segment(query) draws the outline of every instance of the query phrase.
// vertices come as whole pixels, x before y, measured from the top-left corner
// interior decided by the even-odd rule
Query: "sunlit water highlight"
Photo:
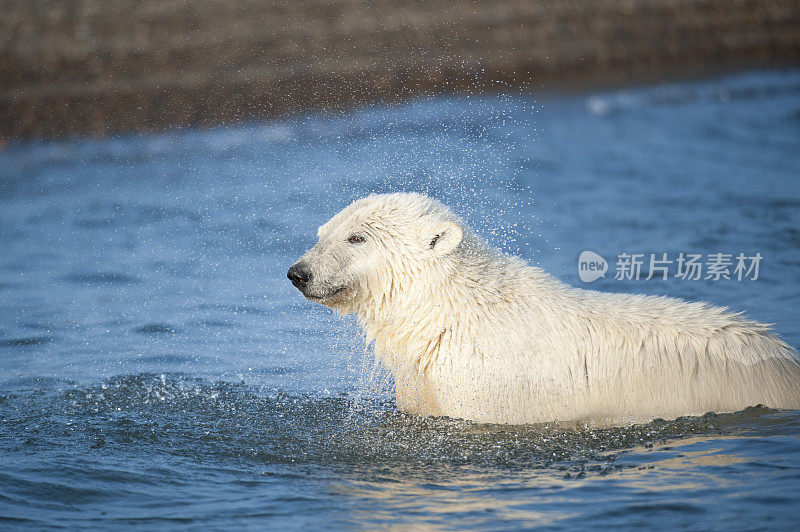
[[[392,107],[374,107],[334,117],[309,116],[281,123],[104,140],[13,145],[0,154],[0,511],[3,528],[165,526],[329,528],[425,525],[444,528],[546,526],[571,528],[580,526],[741,528],[794,526],[800,514],[800,414],[758,409],[599,431],[564,425],[521,427],[479,425],[456,420],[415,418],[395,411],[387,378],[371,367],[355,325],[303,300],[285,280],[286,267],[314,241],[315,228],[351,200],[374,191],[417,190],[439,197],[467,218],[488,240],[579,286],[575,261],[582,250],[591,249],[610,259],[621,252],[761,253],[764,257],[759,281],[615,281],[612,274],[585,287],[711,300],[771,323],[793,346],[800,343],[800,72],[757,72],[717,80],[541,100],[507,96],[443,97]]]

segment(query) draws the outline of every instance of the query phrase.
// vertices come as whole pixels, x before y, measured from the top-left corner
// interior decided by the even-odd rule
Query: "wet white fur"
[[[779,409],[800,409],[800,368],[795,351],[771,333],[768,327],[718,307],[665,297],[604,293],[573,288],[517,258],[499,252],[478,239],[445,205],[419,194],[372,195],[350,205],[319,229],[319,241],[301,260],[314,274],[305,295],[346,314],[355,312],[377,357],[394,374],[398,408],[421,415],[443,415],[483,422],[514,424],[573,420],[599,425],[617,424],[715,412],[732,412],[757,404]],[[347,242],[353,233],[367,239],[362,243]]]

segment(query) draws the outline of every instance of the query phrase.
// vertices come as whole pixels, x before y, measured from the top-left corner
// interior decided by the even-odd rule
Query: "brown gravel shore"
[[[554,91],[566,88],[617,85],[706,75],[735,69],[800,64],[800,0],[581,0],[374,2],[352,0],[276,2],[249,0],[0,0],[0,139],[52,137],[71,134],[102,136],[111,132],[144,131],[272,118],[313,109],[336,110],[376,101],[391,102],[422,94],[490,90]]]

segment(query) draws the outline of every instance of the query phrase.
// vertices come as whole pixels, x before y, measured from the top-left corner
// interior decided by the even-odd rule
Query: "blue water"
[[[800,343],[800,70],[749,73],[713,80],[568,96],[481,96],[439,97],[390,107],[375,106],[339,115],[312,115],[277,123],[108,139],[12,144],[0,156],[0,528],[373,528],[423,526],[437,528],[598,527],[795,528],[800,515],[800,414],[763,409],[602,430],[560,426],[488,426],[447,419],[419,419],[395,411],[388,377],[372,366],[355,324],[303,299],[284,277],[288,266],[315,241],[315,228],[350,201],[374,191],[422,191],[446,201],[493,244],[520,255],[570,283],[600,290],[665,294],[725,305],[770,323],[793,346]],[[619,253],[762,253],[758,280],[615,280],[613,260]],[[577,278],[577,257],[588,248],[612,262],[606,277],[588,285]]]

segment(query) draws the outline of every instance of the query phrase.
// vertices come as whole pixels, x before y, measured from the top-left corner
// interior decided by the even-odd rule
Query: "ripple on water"
[[[734,414],[701,416],[625,427],[600,429],[554,424],[522,426],[485,425],[447,418],[420,418],[398,412],[390,400],[346,396],[294,395],[238,383],[206,380],[177,373],[126,375],[92,385],[36,379],[25,386],[15,382],[13,393],[0,395],[0,444],[11,456],[56,457],[40,466],[38,461],[11,467],[0,475],[0,495],[29,504],[46,504],[56,514],[64,509],[83,508],[71,517],[81,520],[93,508],[114,507],[115,519],[130,519],[130,524],[169,520],[175,512],[199,524],[219,523],[214,504],[220,495],[236,501],[232,515],[242,518],[301,514],[305,511],[327,516],[333,501],[344,496],[357,511],[339,523],[348,529],[354,522],[378,527],[395,522],[398,513],[413,519],[402,523],[497,527],[503,524],[618,523],[623,526],[665,518],[684,524],[697,523],[696,504],[681,494],[699,482],[709,482],[709,469],[730,463],[757,469],[759,463],[712,452],[704,442],[735,442],[754,437],[763,447],[797,435],[798,416],[757,407]],[[84,482],[90,491],[62,490],[60,486]],[[457,520],[449,523],[440,512],[457,512]],[[614,496],[604,497],[611,485],[617,487]],[[59,462],[65,448],[73,458]],[[141,517],[125,517],[130,507]],[[764,440],[762,433],[772,434],[773,440]]]
[[[115,272],[96,272],[94,273],[72,273],[62,278],[66,281],[83,284],[92,285],[117,284],[136,284],[141,281],[137,277]]]
[[[40,433],[71,444],[101,441],[103,446],[141,444],[153,452],[175,453],[211,460],[236,460],[266,464],[300,463],[368,472],[398,465],[404,468],[472,466],[508,469],[549,469],[563,475],[565,471],[605,473],[616,468],[615,458],[620,451],[695,434],[715,434],[734,431],[743,422],[771,412],[763,407],[753,408],[739,414],[703,416],[617,428],[600,429],[554,424],[522,426],[488,425],[446,418],[422,418],[399,413],[390,400],[364,400],[357,402],[346,396],[317,397],[264,391],[247,385],[227,382],[209,382],[176,374],[142,374],[114,378],[98,386],[72,388],[33,396],[19,396],[2,404],[4,416],[20,430],[11,437],[19,443],[32,437],[28,430],[30,417],[50,419]],[[42,444],[43,438],[34,436],[33,441]]]
[[[30,337],[0,339],[0,347],[25,347],[36,346],[52,342],[55,338],[48,336],[34,336]]]
[[[182,331],[179,327],[165,323],[151,323],[135,328],[135,332],[143,334],[152,334],[156,335],[163,334],[180,334]]]

